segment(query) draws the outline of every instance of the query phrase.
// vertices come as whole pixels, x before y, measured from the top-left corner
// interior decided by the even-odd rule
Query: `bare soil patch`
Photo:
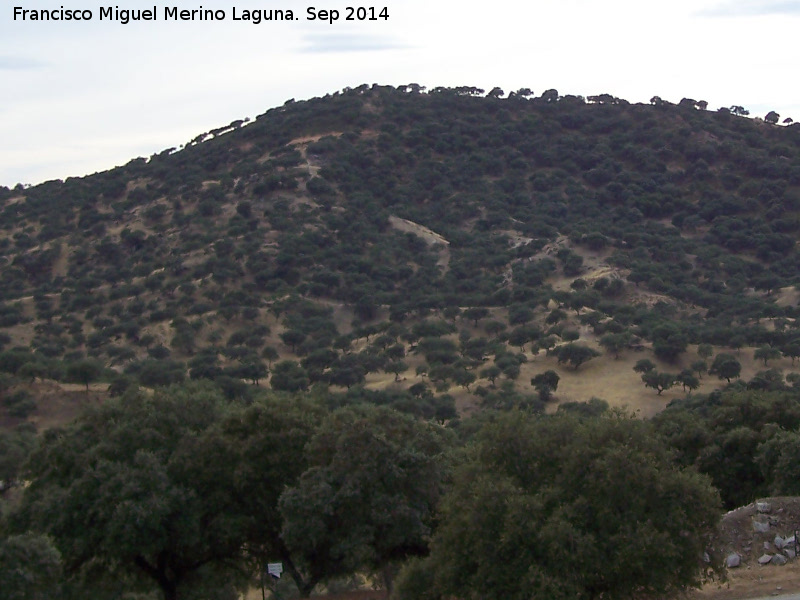
[[[439,254],[439,258],[436,263],[445,273],[449,266],[450,255],[449,246],[450,242],[439,234],[424,226],[409,220],[393,216],[389,216],[389,224],[395,229],[402,232],[410,233],[418,237],[430,246],[437,247]]]
[[[320,598],[324,598],[327,600],[387,600],[389,596],[386,590],[356,590],[348,592],[333,594],[323,594],[311,596],[309,600]],[[262,600],[262,594],[260,589],[253,589],[247,594],[243,600]],[[274,596],[267,594],[267,598],[274,598]]]
[[[85,407],[101,403],[107,396],[108,384],[103,383],[91,384],[87,395],[85,386],[77,384],[61,384],[47,380],[46,381],[22,385],[20,389],[26,389],[36,401],[38,408],[26,419],[12,418],[0,413],[0,428],[11,428],[27,420],[35,424],[40,431],[64,425],[75,419]]]

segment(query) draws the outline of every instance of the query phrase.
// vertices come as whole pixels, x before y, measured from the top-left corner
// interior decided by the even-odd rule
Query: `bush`
[[[27,390],[18,390],[5,397],[2,401],[3,406],[5,407],[8,415],[15,418],[25,419],[37,409],[37,405]]]

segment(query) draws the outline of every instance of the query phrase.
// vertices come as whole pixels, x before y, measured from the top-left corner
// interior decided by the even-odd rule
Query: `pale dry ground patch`
[[[598,397],[608,402],[611,407],[627,408],[643,418],[650,418],[665,408],[670,401],[684,398],[688,395],[679,384],[659,395],[655,389],[645,387],[640,374],[632,370],[638,360],[645,358],[655,362],[658,371],[676,374],[690,366],[692,362],[699,359],[696,346],[690,346],[675,363],[667,363],[656,358],[648,348],[641,351],[626,350],[616,359],[583,336],[578,342],[584,343],[604,353],[600,356],[585,363],[577,370],[558,364],[555,357],[546,357],[543,350],[533,357],[528,353],[529,362],[522,365],[519,385],[527,384],[533,376],[549,369],[556,371],[561,378],[557,392],[558,404],[573,401],[584,402],[593,397]],[[766,368],[761,361],[755,361],[752,356],[756,348],[744,348],[737,352],[728,348],[715,348],[715,353],[708,362],[709,367],[718,353],[730,353],[742,364],[741,379],[745,381],[752,379],[759,371],[771,368],[783,369],[784,376],[790,372],[800,370],[800,361],[793,366],[789,358],[770,361]],[[726,381],[713,375],[703,374],[700,383],[700,387],[690,394],[707,394],[726,385]]]
[[[326,594],[315,595],[311,598],[324,598],[327,600],[387,600],[389,596],[385,590],[359,590],[349,592],[326,595]],[[250,590],[241,600],[262,600],[262,590],[259,588]],[[269,600],[276,597],[267,592],[265,597]]]
[[[52,273],[54,277],[63,277],[67,275],[69,263],[69,252],[66,245],[62,245],[59,254],[54,263],[52,269]]]
[[[800,564],[796,560],[781,567],[770,565],[764,566],[756,565],[729,571],[727,582],[711,582],[705,585],[702,589],[689,594],[687,600],[748,600],[800,593]]]
[[[10,336],[15,346],[26,347],[30,345],[35,335],[35,327],[37,323],[34,321],[27,321],[5,328],[5,332]],[[32,306],[32,300],[23,300],[23,309],[27,311],[26,306],[29,302]]]
[[[424,226],[409,220],[391,215],[388,219],[391,226],[396,229],[402,232],[410,233],[420,238],[429,245],[433,245],[440,244],[445,246],[449,246],[449,242],[443,236]]]
[[[797,306],[800,302],[800,290],[793,286],[782,288],[774,293],[775,303],[779,306]]]
[[[659,396],[655,390],[646,389],[638,374],[631,369],[637,358],[628,358],[624,356],[617,360],[605,355],[589,361],[576,370],[558,365],[555,357],[546,357],[542,351],[537,357],[522,366],[520,378],[521,382],[529,383],[532,377],[549,369],[556,371],[561,376],[556,394],[557,402],[548,407],[548,412],[554,412],[559,404],[570,402],[584,402],[594,397],[605,400],[612,408],[621,408],[634,412],[638,417],[648,418],[660,412],[673,398],[685,396],[674,389],[666,391]]]

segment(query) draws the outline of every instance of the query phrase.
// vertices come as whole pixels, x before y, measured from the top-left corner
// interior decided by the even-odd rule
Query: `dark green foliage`
[[[551,370],[548,370],[543,373],[537,375],[531,379],[531,385],[538,391],[540,399],[544,402],[549,402],[552,398],[552,394],[557,390],[560,379],[559,375],[555,372]]]
[[[216,350],[212,349],[208,349],[199,353],[188,361],[189,373],[190,379],[208,379],[212,380],[222,374],[223,370],[219,362],[219,358]]]
[[[552,352],[557,356],[559,364],[566,363],[572,365],[573,369],[577,370],[581,365],[595,357],[600,356],[600,353],[590,347],[579,344],[571,343],[556,347]]]
[[[547,370],[531,379],[531,385],[535,387],[546,386],[553,391],[556,391],[560,380],[558,374],[551,370]]]
[[[65,571],[73,576],[90,571],[96,561],[123,574],[144,578],[162,591],[165,600],[178,598],[178,590],[199,573],[199,567],[213,561],[222,566],[225,560],[236,555],[240,542],[237,525],[220,509],[233,501],[224,480],[216,477],[208,457],[204,458],[193,438],[217,421],[223,408],[218,395],[205,387],[157,392],[154,396],[136,395],[105,403],[65,429],[48,435],[27,465],[26,478],[32,481],[13,520],[14,528],[39,530],[51,536],[62,557]],[[203,462],[202,478],[196,468]],[[226,471],[230,465],[218,465]]]
[[[132,363],[126,368],[126,374],[134,376],[138,379],[141,384],[147,387],[160,387],[182,382],[185,378],[185,365],[179,362],[168,360],[145,359],[145,360]]]
[[[255,359],[247,358],[236,367],[232,369],[232,374],[243,379],[249,380],[255,385],[259,385],[259,381],[267,377],[269,371],[266,365],[262,361]]]
[[[754,358],[757,360],[763,360],[765,366],[767,366],[769,360],[778,359],[782,357],[782,352],[777,348],[769,346],[762,346],[754,351]]]
[[[702,358],[707,360],[709,358],[713,355],[713,348],[711,344],[704,343],[699,345],[698,346],[698,355]]]
[[[279,510],[279,500],[286,486],[293,485],[310,464],[304,450],[325,414],[320,407],[300,398],[268,398],[241,411],[226,415],[216,427],[207,431],[198,447],[206,447],[218,454],[216,463],[226,471],[206,474],[208,485],[229,485],[231,494],[237,499],[231,515],[226,517],[234,525],[240,526],[241,541],[247,544],[249,553],[260,565],[279,558],[299,589],[308,592],[315,584],[295,561],[281,534],[284,520]],[[234,474],[229,465],[239,465]],[[212,481],[215,476],[220,478],[218,482]]]
[[[0,371],[11,374],[16,374],[23,365],[35,360],[29,351],[25,349],[14,348],[14,349],[0,353]]]
[[[24,389],[19,389],[13,392],[8,392],[4,394],[0,403],[5,410],[6,414],[11,417],[21,419],[25,419],[38,408],[36,401],[32,398],[30,393]]]
[[[292,392],[306,390],[310,382],[307,371],[295,361],[286,360],[277,363],[273,366],[270,384],[273,389]]]
[[[448,442],[443,431],[388,410],[363,407],[336,411],[328,417],[306,449],[311,466],[296,483],[282,494],[279,505],[285,520],[281,538],[296,551],[299,564],[309,573],[312,580],[322,580],[364,569],[377,569],[392,561],[426,553],[438,499],[443,490],[445,467],[442,454]]]
[[[619,358],[619,354],[628,347],[632,339],[632,333],[625,331],[620,333],[610,333],[603,335],[599,341],[600,345],[608,351],[614,354],[615,359]]]
[[[130,388],[135,387],[136,383],[132,378],[125,375],[121,375],[114,378],[109,385],[108,392],[111,397],[116,397],[121,396]]]
[[[0,430],[0,479],[3,483],[0,495],[18,484],[23,465],[28,456],[35,446],[36,440],[36,428],[29,424],[23,424],[12,430]]]
[[[652,333],[653,345],[653,349],[656,356],[660,358],[671,362],[677,359],[678,356],[685,351],[688,343],[688,338],[680,329],[677,325],[671,324],[667,325],[661,325],[655,328]]]
[[[471,307],[462,312],[464,318],[468,319],[473,321],[474,326],[477,326],[480,320],[486,318],[489,314],[488,309],[483,307]]]
[[[691,370],[697,373],[699,377],[708,371],[708,366],[705,360],[700,360],[698,361],[693,361],[691,365]]]
[[[518,411],[534,413],[540,413],[544,412],[547,400],[543,399],[540,394],[534,395],[521,393],[515,390],[510,377],[509,380],[503,381],[498,388],[489,390],[482,388],[477,388],[475,394],[481,398],[481,406],[486,409],[497,411]]]
[[[563,412],[574,413],[580,416],[589,417],[598,417],[609,411],[609,406],[607,402],[594,396],[585,402],[565,402],[558,405],[558,412]]]
[[[685,369],[676,376],[676,382],[682,385],[684,391],[697,389],[700,384],[700,380],[698,376],[694,374],[695,370],[693,369]]]
[[[657,390],[658,395],[662,395],[662,392],[673,387],[677,381],[677,376],[673,374],[659,372],[654,369],[642,374],[642,380],[646,386]]]
[[[519,348],[523,352],[526,344],[535,340],[541,336],[541,332],[538,328],[528,325],[526,326],[519,326],[509,332],[507,336],[508,343]]]
[[[703,550],[717,520],[719,497],[704,476],[674,468],[667,448],[646,423],[618,417],[582,420],[566,415],[542,419],[514,413],[483,427],[466,463],[459,468],[442,507],[442,522],[435,536],[430,556],[421,563],[413,563],[399,585],[399,598],[413,598],[422,581],[432,585],[423,597],[440,598],[455,597],[506,598],[663,598],[699,584]],[[671,557],[661,568],[649,559],[655,554]]]
[[[502,370],[496,365],[489,365],[489,366],[481,370],[480,375],[490,381],[493,387],[495,386],[495,380],[502,374]]]
[[[768,483],[768,492],[772,495],[782,496],[786,495],[793,496],[800,495],[800,473],[798,469],[800,462],[800,434],[796,431],[779,431],[762,443],[758,448],[755,459],[764,477]]]
[[[363,403],[390,408],[422,419],[435,421],[441,424],[457,417],[453,396],[446,394],[434,395],[425,382],[419,382],[410,387],[407,391],[393,390],[368,390],[360,386],[348,390],[343,394],[331,394],[328,399],[328,403],[331,408],[335,408]]]
[[[800,405],[792,393],[732,390],[672,403],[667,409],[654,418],[656,426],[668,439],[675,450],[680,464],[693,464],[710,476],[729,509],[744,505],[761,496],[786,493],[791,494],[794,488],[789,482],[793,472],[788,462],[792,452],[793,436],[800,426]],[[781,440],[787,441],[785,470],[776,469],[781,453]]]
[[[61,597],[61,556],[48,537],[29,533],[19,535],[14,535],[0,540],[0,586],[5,600],[57,600]]]
[[[715,358],[711,366],[708,371],[710,375],[717,375],[721,379],[725,379],[729,382],[734,378],[738,378],[741,371],[741,365],[735,357],[729,354],[723,353],[719,353]]]
[[[103,365],[94,360],[83,360],[68,365],[66,371],[67,380],[72,382],[84,384],[88,394],[89,384],[97,380],[100,376],[103,370]]]

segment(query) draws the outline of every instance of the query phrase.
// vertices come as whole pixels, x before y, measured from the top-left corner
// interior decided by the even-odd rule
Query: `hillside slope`
[[[654,360],[659,372],[704,375],[718,354],[731,354],[741,363],[741,376],[771,390],[789,386],[800,346],[796,320],[800,221],[800,125],[780,126],[689,101],[636,106],[606,94],[585,99],[554,92],[482,96],[475,88],[360,87],[270,110],[253,121],[236,121],[175,148],[104,173],[26,188],[0,189],[0,341],[4,348],[0,370],[27,378],[83,381],[72,365],[93,358],[109,380],[121,372],[151,386],[191,377],[217,378],[238,394],[237,382],[270,379],[278,389],[302,389],[315,383],[343,390],[366,382],[373,389],[414,389],[416,397],[451,393],[462,408],[499,403],[497,389],[516,390],[513,403],[534,404],[560,395],[562,401],[582,401],[597,396],[622,405],[644,396],[647,415],[685,390],[668,384],[648,391],[631,368],[641,357]],[[530,379],[550,369],[561,375],[561,388],[532,389]],[[582,366],[570,356],[572,342],[608,355]],[[706,389],[725,380],[704,376],[698,383]],[[711,355],[696,356],[699,343],[712,345]],[[762,367],[753,352],[768,348]]]

